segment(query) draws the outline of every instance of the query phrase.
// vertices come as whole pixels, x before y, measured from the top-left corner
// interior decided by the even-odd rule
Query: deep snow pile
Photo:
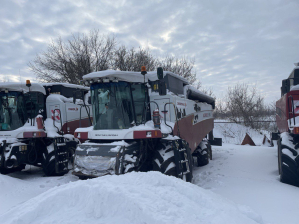
[[[0,174],[0,187],[1,191],[0,196],[0,211],[5,211],[7,207],[9,208],[15,204],[19,203],[18,196],[21,194],[26,195],[23,199],[24,201],[29,199],[31,198],[33,193],[31,190],[31,185],[25,181],[19,179],[4,175]]]
[[[214,194],[197,186],[183,181],[174,177],[166,176],[158,172],[138,173],[131,173],[119,176],[107,176],[84,181],[79,181],[53,188],[44,193],[21,204],[13,208],[0,216],[1,222],[8,223],[120,223],[244,223],[261,223],[261,218],[253,212],[239,208],[236,204]]]
[[[12,173],[8,175],[4,175],[0,174],[0,214],[4,213],[14,206],[18,205],[56,186],[59,186],[73,181],[77,181],[79,178],[69,173],[63,176],[51,177],[45,177],[43,172],[41,168],[27,166],[26,169],[21,172]],[[2,224],[3,222],[0,218],[0,223]]]

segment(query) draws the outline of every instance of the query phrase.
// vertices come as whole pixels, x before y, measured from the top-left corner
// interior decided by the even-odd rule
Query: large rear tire
[[[159,143],[158,148],[160,149],[155,152],[153,162],[153,169],[154,171],[158,171],[162,173],[170,176],[174,176],[182,179],[186,181],[186,182],[190,182],[192,181],[193,173],[192,175],[193,167],[193,161],[191,155],[191,153],[189,147],[185,146],[186,151],[188,159],[188,163],[190,172],[188,174],[184,174],[181,178],[179,175],[177,171],[177,169],[175,161],[175,157],[173,149],[170,143]]]
[[[197,164],[199,167],[204,166],[208,164],[209,164],[209,160],[212,160],[212,149],[210,144],[207,140],[203,140],[199,145],[199,146],[196,151],[195,154],[197,158]]]
[[[295,149],[283,144],[279,139],[278,144],[279,144],[278,149],[278,159],[280,174],[280,180],[281,182],[299,187],[299,156]]]

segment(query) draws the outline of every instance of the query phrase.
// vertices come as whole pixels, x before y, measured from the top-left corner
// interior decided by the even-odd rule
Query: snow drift
[[[261,223],[261,217],[250,211],[241,209],[235,204],[195,185],[183,181],[174,177],[166,176],[158,172],[138,173],[134,172],[119,176],[106,176],[90,180],[73,182],[59,187],[55,187],[36,197],[31,199],[26,202],[15,207],[0,216],[1,223],[115,223],[232,223]]]

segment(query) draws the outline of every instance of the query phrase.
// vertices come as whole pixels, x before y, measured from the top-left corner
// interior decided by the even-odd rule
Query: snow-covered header
[[[68,83],[41,83],[41,85],[46,86],[50,86],[61,85],[65,87],[74,88],[89,90],[89,87],[85,87],[81,85],[72,84]]]
[[[148,73],[144,76],[139,72],[126,71],[106,70],[105,71],[101,71],[90,73],[86,75],[82,76],[84,80],[89,80],[93,79],[96,81],[97,79],[104,78],[109,78],[110,80],[117,79],[121,81],[132,82],[144,82],[144,78],[147,83],[150,79],[150,81],[154,81],[158,80],[157,73],[156,71],[146,72]],[[168,71],[164,71],[164,76],[167,74],[171,76],[175,77],[181,80],[186,83],[188,83],[188,81],[184,78],[178,75]]]
[[[5,83],[0,83],[0,90],[3,91],[6,89],[9,91],[13,91],[24,92],[24,93],[29,92],[29,88],[27,87],[25,83],[11,82],[3,82]],[[45,89],[41,84],[37,83],[31,83],[30,91],[40,92],[46,95]]]

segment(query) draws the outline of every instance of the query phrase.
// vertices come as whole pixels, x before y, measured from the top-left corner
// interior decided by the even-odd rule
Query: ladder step
[[[59,152],[58,155],[63,155],[67,154],[67,152]]]
[[[62,161],[58,161],[59,164],[66,163],[68,162],[68,160],[64,160]]]
[[[57,143],[58,148],[60,146],[65,146],[67,144],[65,143]]]
[[[183,163],[187,163],[188,162],[187,158],[186,160],[182,160],[179,162]]]

